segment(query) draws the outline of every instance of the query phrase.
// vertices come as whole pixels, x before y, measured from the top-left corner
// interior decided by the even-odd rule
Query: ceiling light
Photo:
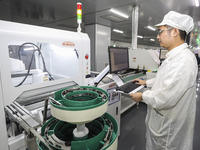
[[[153,31],[157,30],[155,28],[151,26],[147,26],[147,28]]]
[[[199,0],[195,0],[195,3],[196,7],[199,7]]]
[[[123,31],[117,29],[113,29],[113,31],[119,33],[123,34]]]
[[[111,8],[110,10],[111,12],[116,14],[120,16],[125,18],[129,18],[129,16],[120,12],[116,10]]]
[[[97,34],[102,35],[107,35],[107,33],[105,32],[97,31]]]
[[[136,36],[139,38],[143,38],[143,36],[139,35]]]
[[[155,41],[155,39],[150,39],[150,41]]]

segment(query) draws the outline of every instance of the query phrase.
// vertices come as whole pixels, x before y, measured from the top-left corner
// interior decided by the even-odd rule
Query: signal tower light
[[[80,25],[82,22],[82,5],[79,1],[77,4],[77,20],[78,26],[77,31],[80,32],[81,32],[81,25]]]

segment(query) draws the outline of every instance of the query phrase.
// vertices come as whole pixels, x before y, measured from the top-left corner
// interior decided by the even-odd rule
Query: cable
[[[33,56],[34,52],[35,54],[35,49],[32,55],[30,63],[28,69],[26,76],[24,78],[16,87],[21,86],[24,82],[28,76],[30,71],[31,66],[33,59],[34,54]]]
[[[46,66],[43,56],[41,52],[41,49],[42,45],[40,43],[40,47],[39,50],[42,58],[44,69],[44,71],[48,73],[50,78],[50,80],[54,80],[54,79],[47,69]]]
[[[27,78],[30,72],[30,69],[33,61],[34,55],[34,54],[37,50],[39,53],[40,56],[41,54],[44,70],[44,71],[48,73],[51,80],[54,80],[50,73],[47,71],[45,62],[42,54],[40,49],[37,45],[33,43],[28,42],[23,44],[19,47],[18,55],[20,60],[21,60],[21,55],[20,54],[21,48],[25,45],[29,44],[34,46],[38,49],[36,49],[33,51],[30,63],[28,67],[28,70],[26,75],[22,81],[16,86],[15,87],[21,86]]]
[[[75,48],[74,50],[75,52],[78,59],[79,59],[79,55],[77,50]]]

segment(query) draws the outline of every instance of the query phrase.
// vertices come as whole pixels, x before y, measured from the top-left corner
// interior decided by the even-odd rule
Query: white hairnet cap
[[[164,25],[168,25],[181,30],[186,31],[187,34],[192,31],[193,27],[194,27],[193,18],[188,15],[182,14],[179,13],[174,11],[171,11],[165,15],[162,22],[160,24],[154,25],[157,27]]]

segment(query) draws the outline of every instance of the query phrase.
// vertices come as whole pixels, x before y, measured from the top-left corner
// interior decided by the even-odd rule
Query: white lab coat
[[[147,86],[150,86],[152,83],[152,89],[144,92],[142,96],[143,100],[147,105],[148,109],[147,108],[146,125],[146,150],[192,150],[194,126],[196,109],[196,78],[198,69],[196,59],[193,53],[188,49],[188,44],[184,43],[167,53],[167,57],[159,68],[155,79],[147,80]]]

